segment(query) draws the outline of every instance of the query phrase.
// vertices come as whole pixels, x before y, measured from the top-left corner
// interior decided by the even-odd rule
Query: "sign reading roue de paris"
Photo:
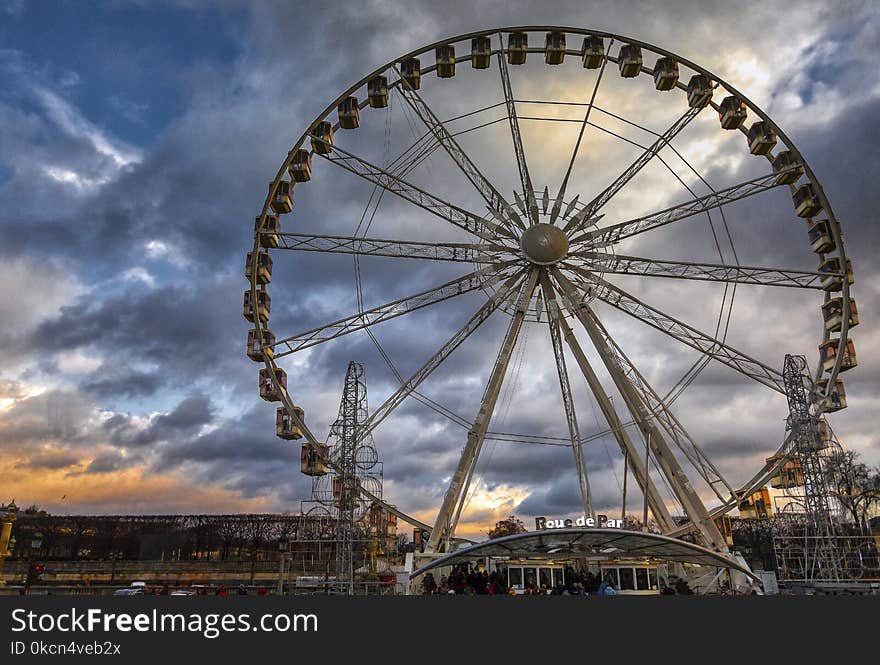
[[[567,528],[583,527],[588,528],[592,528],[597,526],[601,528],[623,528],[623,520],[619,519],[610,519],[605,515],[600,514],[595,518],[582,515],[575,520],[569,519],[558,519],[542,517],[535,517],[536,530]]]

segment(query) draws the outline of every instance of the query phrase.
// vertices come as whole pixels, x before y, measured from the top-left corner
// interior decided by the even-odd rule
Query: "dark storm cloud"
[[[243,53],[223,70],[194,66],[182,75],[190,82],[185,110],[124,168],[94,149],[95,126],[58,123],[65,96],[41,97],[25,83],[35,64],[13,55],[19,98],[0,97],[0,143],[23,156],[0,184],[2,251],[36,258],[63,257],[91,290],[26,335],[30,351],[43,357],[85,350],[104,359],[102,366],[75,379],[92,403],[120,409],[97,427],[111,449],[96,454],[86,472],[101,473],[141,463],[158,472],[183,469],[194,482],[223,486],[247,496],[272,496],[280,508],[308,494],[308,481],[298,474],[298,446],[273,437],[274,406],[256,404],[256,366],[243,356],[247,325],[240,317],[244,257],[268,183],[293,141],[330,100],[367,71],[425,42],[492,24],[590,23],[668,46],[723,74],[736,64],[718,44],[751,45],[758,30],[791,22],[813,26],[817,43],[870,44],[870,27],[854,26],[858,5],[830,10],[808,3],[789,13],[755,4],[746,12],[730,3],[626,2],[585,17],[582,3],[470,3],[418,3],[397,4],[256,3],[238,36]],[[857,273],[856,295],[865,321],[853,336],[876,327],[879,298],[874,287],[878,239],[869,193],[878,177],[873,121],[879,109],[876,99],[865,99],[818,125],[804,124],[796,110],[775,116],[811,163],[843,221]],[[410,399],[374,433],[397,504],[408,511],[435,507],[458,458],[467,431]],[[774,410],[751,409],[768,395],[724,367],[710,365],[680,404],[681,414],[707,451],[735,472],[742,456],[775,448],[782,431]],[[275,253],[272,326],[279,335],[304,330],[355,311],[351,257]],[[372,409],[397,386],[368,337],[356,333],[294,357],[288,368],[291,391],[317,432],[325,432],[335,414],[346,364],[351,358],[366,363]],[[579,500],[568,448],[487,442],[478,472],[489,487],[512,482],[535,490],[517,509],[534,514],[576,511]],[[355,226],[371,188],[316,159],[314,181],[295,192],[296,212],[283,220],[285,230],[349,233]],[[508,320],[497,314],[423,386],[425,393],[471,421]],[[548,345],[525,358],[517,384],[523,396],[499,408],[491,429],[565,437],[566,432]],[[405,377],[421,365],[481,304],[477,297],[466,297],[376,327],[375,332]],[[761,204],[731,206],[730,221],[737,249],[757,263],[811,268],[804,230],[792,219],[765,220]],[[697,354],[683,355],[661,335],[596,306],[622,344],[641,363],[650,359],[650,378],[662,392],[675,383]],[[436,270],[426,264],[376,260],[364,264],[367,307],[424,289],[471,269],[467,263]],[[755,354],[777,367],[791,332],[760,315],[761,305],[778,310],[786,304],[785,293],[748,296],[741,291],[735,312],[762,329],[758,337],[739,340],[761,344]],[[864,84],[862,62],[819,58],[796,85],[806,103],[824,93],[818,82],[847,95]],[[702,259],[709,232],[703,222],[691,219],[659,245],[646,236],[631,252]],[[457,237],[441,223],[388,199],[375,229],[397,231],[400,236]],[[680,317],[703,317],[702,328],[710,328],[717,310],[662,283],[645,288],[645,299]],[[619,459],[614,441],[608,441],[614,462],[597,446],[587,457],[602,478],[595,486],[597,503],[613,505]],[[47,433],[34,414],[13,420],[3,433],[36,443]],[[737,171],[718,165],[705,173],[719,187],[748,178],[759,166],[748,158]],[[82,189],[46,178],[47,164],[111,184]],[[851,379],[865,395],[876,392],[878,365],[865,361]],[[383,123],[367,120],[359,132],[344,137],[359,147],[382,139]],[[417,176],[453,194],[461,178],[440,168]],[[583,435],[595,429],[591,402],[578,402]],[[126,269],[145,269],[157,287],[123,281]],[[797,342],[815,355],[816,325]],[[121,398],[143,400],[140,414],[115,405]],[[151,256],[146,247],[160,240],[169,251]],[[86,433],[67,431],[65,439],[83,441]],[[20,339],[26,331],[0,334],[0,339]],[[39,86],[51,88],[53,73],[45,73]],[[775,104],[776,89],[758,103]],[[756,51],[759,60],[773,54],[770,47]]]
[[[151,396],[165,383],[157,373],[146,372],[135,370],[129,367],[112,365],[108,366],[103,365],[96,372],[94,377],[86,380],[80,386],[83,390],[99,399],[124,397],[133,398],[139,398]]]

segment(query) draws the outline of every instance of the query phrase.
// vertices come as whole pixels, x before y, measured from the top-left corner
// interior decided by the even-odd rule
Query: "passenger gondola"
[[[831,338],[819,345],[820,359],[823,371],[828,372],[832,371],[836,362],[840,343],[839,338]],[[845,345],[839,371],[844,372],[857,366],[857,358],[853,340],[849,339]]]
[[[401,62],[401,77],[410,88],[414,90],[420,89],[421,73],[420,62],[420,58],[410,58]]]
[[[618,57],[618,64],[620,75],[625,78],[632,78],[638,76],[641,71],[643,63],[642,50],[638,45],[630,44],[626,44],[621,47]]]
[[[830,332],[838,332],[841,330],[843,321],[843,297],[837,297],[829,300],[822,305],[822,314],[826,330]],[[849,299],[849,320],[848,325],[850,329],[859,324],[859,317],[856,303],[854,299]]]
[[[525,63],[527,54],[528,44],[528,34],[524,32],[511,32],[508,37],[508,44],[507,55],[508,63],[512,65],[521,65]]]
[[[310,180],[311,176],[311,153],[305,149],[297,149],[294,153],[288,170],[292,179],[297,182],[306,182]]]
[[[841,266],[839,257],[831,257],[822,261],[818,267],[818,271],[824,275],[819,279],[822,286],[826,291],[842,291],[843,279],[841,276]],[[854,276],[852,268],[851,260],[847,259],[845,272],[848,284],[851,285],[854,283]]]
[[[275,337],[271,330],[264,328],[259,333],[255,328],[248,331],[247,346],[247,356],[257,362],[272,358],[274,354]]]
[[[264,226],[260,227],[260,218],[258,215],[255,219],[254,231],[260,233],[259,242],[260,246],[267,249],[278,247],[278,234],[280,231],[280,224],[279,217],[275,215],[266,215]]]
[[[564,32],[558,31],[553,31],[546,34],[545,43],[545,63],[549,65],[558,65],[563,63],[565,55],[566,45],[566,36]]]
[[[332,150],[334,135],[333,125],[328,121],[321,121],[315,125],[312,131],[311,144],[313,152],[323,155],[329,154]]]
[[[359,104],[356,96],[350,96],[340,102],[337,109],[339,126],[344,129],[355,129],[359,127]]]
[[[455,74],[455,67],[456,63],[454,45],[449,44],[438,46],[435,50],[436,70],[439,78],[452,78]]]
[[[270,372],[268,368],[262,368],[259,373],[259,393],[261,398],[266,401],[281,401],[282,397],[282,390],[286,390],[287,384],[287,376],[285,371],[280,368],[275,368],[275,377],[281,387],[276,387],[275,383],[272,379]]]
[[[825,394],[828,384],[828,378],[823,378],[816,381],[817,395],[817,402],[824,412],[834,412],[847,408],[847,403],[843,380],[839,378],[836,381],[830,395],[826,396]]]
[[[751,154],[756,155],[766,155],[774,148],[777,142],[777,136],[771,125],[763,121],[756,121],[749,129],[747,133],[747,141]]]
[[[805,218],[812,217],[817,214],[823,209],[812,183],[806,183],[798,188],[791,197],[794,205],[796,214],[800,217]]]
[[[602,37],[594,35],[589,35],[584,38],[582,49],[582,59],[584,68],[591,69],[599,68],[605,58],[605,52],[604,41]]]
[[[271,202],[271,208],[277,214],[284,214],[289,213],[292,209],[293,184],[289,181],[281,180],[278,184]],[[268,188],[272,189],[274,183],[270,183]]]
[[[653,72],[653,77],[656,89],[661,91],[672,90],[676,85],[679,78],[679,66],[677,61],[669,57],[661,57],[655,64]]]
[[[255,275],[257,284],[264,285],[270,282],[271,278],[273,263],[268,251],[263,250],[259,250],[254,257],[254,252],[248,252],[246,258],[245,275],[246,279],[251,280]]]
[[[784,150],[776,154],[772,161],[772,165],[773,173],[777,174],[776,182],[780,184],[794,184],[804,173],[803,165],[799,157],[794,153],[788,150]]]
[[[689,108],[702,108],[706,106],[712,98],[714,92],[712,83],[706,75],[696,74],[691,77],[687,86],[687,96]]]
[[[474,69],[486,69],[490,67],[491,61],[491,39],[487,36],[479,36],[472,39],[471,44],[471,64]]]
[[[368,91],[368,100],[370,108],[385,108],[388,104],[388,81],[386,76],[379,75],[374,77],[368,81],[367,89]]]
[[[747,107],[744,101],[737,97],[732,95],[724,98],[719,106],[719,118],[722,128],[726,130],[731,130],[738,129],[744,122],[747,116]]]
[[[285,407],[279,407],[276,412],[276,436],[286,440],[297,440],[302,438],[304,434],[301,428],[294,418],[289,415]],[[293,409],[300,422],[304,422],[304,418],[305,414],[303,409],[295,405]]]
[[[836,246],[830,226],[829,220],[820,220],[813,223],[809,226],[808,233],[810,243],[812,249],[815,253],[824,254],[834,250]]]
[[[251,290],[245,291],[243,297],[243,316],[249,322],[254,323],[256,317],[263,323],[268,322],[269,314],[271,306],[271,299],[267,291],[263,289],[256,289],[257,299],[256,313],[252,301],[251,294]]]

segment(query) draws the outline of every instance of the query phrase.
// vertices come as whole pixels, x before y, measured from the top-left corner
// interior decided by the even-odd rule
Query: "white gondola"
[[[819,200],[814,187],[812,183],[806,183],[798,188],[791,197],[794,205],[796,214],[802,218],[808,218],[817,214],[822,210],[822,206]]]
[[[257,329],[249,329],[247,341],[247,356],[255,361],[263,361],[268,358],[271,359],[274,355],[275,336],[270,329],[264,327],[258,335]]]
[[[559,65],[564,61],[566,46],[566,36],[564,32],[558,31],[551,31],[546,34],[545,43],[545,63],[549,65]]]
[[[254,257],[254,252],[248,252],[246,258],[245,275],[246,279],[251,280],[256,274],[256,280],[257,284],[264,285],[270,282],[271,278],[273,263],[268,251],[263,250],[259,250]]]
[[[328,448],[326,444],[306,441],[301,444],[301,471],[304,475],[311,476],[321,476],[326,475],[328,468],[325,461],[328,456]]]
[[[778,152],[772,161],[772,168],[774,173],[778,174],[775,181],[780,184],[794,184],[804,173],[804,167],[799,157],[791,151],[786,150]]]
[[[843,297],[837,297],[829,300],[822,305],[822,314],[826,330],[830,332],[838,332],[841,330],[843,321]],[[849,305],[849,328],[851,329],[859,324],[859,316],[856,301],[850,298]]]
[[[260,218],[258,215],[255,219],[254,230],[256,234],[259,230],[260,235],[259,240],[260,246],[268,249],[278,247],[278,234],[280,231],[280,224],[279,217],[275,215],[267,215],[262,230],[260,227]]]
[[[528,35],[524,32],[511,32],[508,37],[507,59],[509,64],[514,65],[521,65],[525,63],[527,54],[528,44]]]
[[[832,338],[822,343],[819,347],[820,355],[820,359],[823,371],[827,372],[831,372],[835,364],[840,344],[839,338]],[[840,372],[847,371],[857,366],[857,358],[853,340],[849,339],[844,349],[843,356],[840,367]]]
[[[808,233],[812,250],[816,253],[823,254],[827,253],[835,249],[835,244],[831,230],[829,220],[821,220],[813,223],[809,226]]]
[[[450,44],[438,46],[435,50],[436,68],[437,74],[439,78],[452,78],[455,74],[455,65],[456,63],[454,45]]]
[[[594,35],[589,35],[584,38],[582,50],[582,59],[584,68],[595,69],[600,67],[605,57],[605,52],[604,41],[602,37]]]
[[[722,128],[726,130],[731,130],[738,129],[744,122],[747,116],[747,107],[744,101],[733,95],[724,98],[719,106],[719,118]]]
[[[677,61],[669,57],[661,57],[655,64],[653,71],[653,77],[656,89],[661,91],[672,90],[676,85],[679,78],[679,66]]]
[[[410,58],[401,62],[401,66],[400,70],[401,76],[405,82],[411,89],[416,90],[420,89],[421,74],[420,59],[418,58]]]
[[[311,154],[308,150],[300,148],[295,151],[293,155],[289,166],[288,171],[292,179],[297,182],[306,182],[310,180],[311,176]]]
[[[257,316],[262,323],[268,322],[271,305],[271,299],[267,291],[259,288],[256,293],[257,295],[256,302],[257,300],[256,313],[251,296],[251,290],[245,291],[243,297],[243,316],[249,322],[254,323]]]
[[[279,407],[276,412],[276,436],[286,440],[297,440],[303,438],[303,431],[297,421],[288,414],[285,407]],[[300,422],[304,422],[304,410],[294,405],[293,410],[299,419]]]
[[[763,121],[756,121],[749,129],[747,133],[747,140],[750,152],[754,155],[766,155],[774,148],[777,142],[777,136],[775,130],[767,123]]]
[[[843,380],[839,378],[835,380],[835,385],[830,395],[825,396],[828,384],[828,378],[823,378],[816,381],[816,385],[818,393],[817,398],[817,402],[824,412],[833,412],[841,410],[847,407],[846,395]]]
[[[311,145],[314,152],[323,155],[329,154],[332,150],[334,135],[334,130],[332,124],[328,121],[321,121],[315,125],[312,131]]]
[[[702,108],[706,106],[712,98],[714,90],[713,85],[710,79],[704,75],[700,74],[696,74],[691,77],[687,86],[687,96],[689,108]]]
[[[491,39],[487,36],[479,36],[472,39],[471,44],[471,64],[474,69],[486,69],[490,67],[491,61]]]
[[[287,376],[285,371],[280,368],[275,368],[275,377],[280,385],[281,389],[277,388],[268,368],[262,368],[259,373],[259,392],[260,396],[263,400],[271,402],[276,401],[281,401],[281,391],[286,390],[287,384]]]
[[[370,108],[385,108],[388,104],[388,82],[387,77],[380,75],[374,77],[368,81],[367,89],[368,91],[368,100]]]
[[[820,280],[822,287],[827,291],[842,291],[843,279],[839,276],[841,272],[840,261],[838,257],[831,257],[820,262],[817,270],[824,275]],[[847,258],[846,265],[846,275],[848,284],[852,285],[854,282],[854,276],[852,268],[851,260]]]
[[[618,57],[618,64],[620,75],[626,78],[632,78],[638,76],[641,71],[643,63],[642,50],[638,45],[630,44],[626,44],[621,47]]]
[[[289,213],[292,209],[293,184],[290,181],[280,180],[276,189],[271,204],[272,210],[277,214],[284,214]],[[274,184],[270,182],[269,186],[270,192]]]
[[[350,96],[340,102],[337,109],[339,126],[344,129],[355,129],[359,127],[359,104],[356,96]]]

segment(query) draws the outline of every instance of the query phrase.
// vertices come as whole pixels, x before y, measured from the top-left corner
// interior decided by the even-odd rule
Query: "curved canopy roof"
[[[725,555],[686,541],[658,534],[608,528],[568,528],[527,532],[485,541],[450,553],[432,561],[413,572],[413,578],[435,568],[462,563],[486,556],[529,559],[557,559],[577,557],[600,557],[608,559],[629,558],[649,558],[673,562],[695,564],[733,569],[757,580],[751,570]]]

